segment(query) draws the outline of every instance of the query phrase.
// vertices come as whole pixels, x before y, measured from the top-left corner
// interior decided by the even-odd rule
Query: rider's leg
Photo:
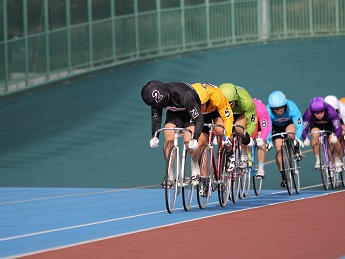
[[[319,153],[320,145],[319,138],[319,134],[313,134],[311,144],[312,142],[312,147],[315,157],[316,161],[314,167],[315,170],[320,170],[320,158]],[[312,128],[311,131],[312,132],[318,131],[320,129],[318,128]]]

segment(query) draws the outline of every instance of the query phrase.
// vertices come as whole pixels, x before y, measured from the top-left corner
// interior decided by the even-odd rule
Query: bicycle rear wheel
[[[329,169],[328,158],[327,143],[323,143],[323,144],[320,143],[319,149],[320,167],[321,176],[323,184],[325,190],[328,190],[329,188],[329,175],[328,171]],[[327,154],[327,158],[326,156]]]
[[[178,165],[177,154],[177,150],[175,147],[171,147],[170,151],[169,152],[168,160],[166,170],[165,181],[163,185],[165,189],[165,194],[166,208],[169,213],[172,213],[175,207],[177,194],[178,192],[178,186],[177,171]]]
[[[253,188],[256,196],[259,196],[261,192],[262,187],[262,183],[263,177],[260,176],[256,176],[258,168],[258,149],[257,145],[253,145],[252,148],[252,155],[251,153],[252,160],[251,171],[251,175],[253,183]]]
[[[230,191],[230,182],[231,178],[229,173],[227,173],[225,169],[226,163],[226,159],[225,150],[223,149],[220,156],[219,169],[218,167],[220,179],[218,180],[220,181],[218,185],[218,197],[220,206],[223,207],[228,203]]]
[[[193,196],[194,189],[194,185],[191,182],[191,175],[192,177],[191,168],[191,164],[192,160],[191,159],[190,153],[187,149],[185,154],[184,169],[184,175],[182,191],[182,195],[184,210],[187,211],[191,208]]]
[[[200,176],[199,183],[197,186],[197,196],[198,204],[201,209],[205,208],[207,205],[212,192],[211,182],[213,169],[211,148],[207,146],[205,146],[202,151],[199,164],[200,164]]]
[[[286,143],[282,145],[281,149],[282,157],[282,161],[283,169],[285,173],[285,177],[287,190],[289,195],[292,195],[292,176],[291,172],[292,168],[291,153],[292,151],[289,147],[287,143]]]

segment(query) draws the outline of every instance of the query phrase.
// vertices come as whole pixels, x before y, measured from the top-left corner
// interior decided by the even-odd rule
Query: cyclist
[[[258,147],[258,167],[257,176],[265,177],[264,165],[264,161],[265,163],[267,149],[266,148],[266,141],[271,131],[271,121],[265,104],[260,101],[259,99],[253,98],[254,103],[256,111],[258,122],[257,126],[258,125],[256,143]],[[254,138],[256,135],[255,135],[251,137]]]
[[[233,113],[231,108],[226,98],[223,93],[218,86],[213,85],[208,83],[195,83],[191,85],[197,92],[200,98],[201,102],[201,111],[203,115],[204,119],[204,123],[214,123],[219,124],[224,126],[226,130],[225,136],[223,136],[223,130],[219,128],[215,128],[218,134],[223,137],[223,141],[226,146],[227,166],[226,170],[232,170],[235,164],[234,159],[233,153],[230,146],[231,142],[230,138],[232,133],[233,121]],[[204,127],[201,135],[198,140],[199,152],[207,144],[208,140],[209,127]]]
[[[192,158],[191,169],[192,167],[193,184],[198,184],[198,176],[200,173],[198,162],[197,152],[193,152],[198,149],[198,143],[197,141],[203,128],[204,121],[200,109],[201,104],[197,92],[188,84],[184,82],[175,82],[165,83],[153,80],[145,84],[142,89],[141,94],[143,100],[147,105],[151,106],[152,128],[152,134],[153,138],[150,141],[151,148],[158,147],[159,140],[158,137],[154,137],[155,132],[161,127],[163,108],[167,108],[165,124],[164,127],[184,127],[194,132],[194,136],[192,140],[190,134],[184,134],[184,142],[189,148]],[[174,131],[164,131],[165,140],[164,149],[164,157],[167,162],[168,153],[174,141]]]
[[[292,100],[288,100],[283,92],[279,91],[274,91],[269,95],[268,99],[267,110],[272,124],[272,128],[270,136],[277,133],[284,132],[292,132],[296,134],[294,135],[291,134],[290,138],[294,139],[294,152],[297,159],[300,160],[302,159],[300,148],[305,146],[301,140],[303,129],[303,121],[301,113],[296,104]],[[276,151],[276,163],[280,171],[282,179],[281,184],[282,188],[286,187],[285,173],[282,166],[282,158],[281,154],[282,140],[280,136],[276,136],[269,140],[267,147],[269,150],[274,144]]]
[[[305,112],[303,116],[304,123],[303,136],[305,146],[310,146],[310,141],[307,136],[309,128],[311,133],[320,130],[328,130],[333,132],[329,136],[329,140],[331,144],[334,155],[334,160],[335,164],[336,172],[342,172],[342,167],[341,169],[342,164],[340,158],[340,143],[337,139],[341,136],[342,128],[340,123],[340,119],[335,109],[330,105],[325,102],[322,97],[314,97],[311,101],[309,108]],[[319,134],[312,134],[312,145],[315,157],[316,157],[316,162],[314,167],[316,170],[320,170],[319,147]]]
[[[343,97],[338,100],[344,104],[345,104],[345,97]]]
[[[249,93],[243,88],[230,83],[224,83],[219,86],[226,97],[229,103],[234,115],[234,123],[243,126],[246,130],[246,135],[240,130],[236,129],[241,136],[240,141],[242,145],[242,152],[240,164],[241,167],[244,168],[248,166],[248,158],[247,147],[253,145],[254,143],[253,139],[249,136],[252,136],[257,128],[257,121],[255,107],[253,100]]]
[[[336,96],[332,95],[329,95],[325,97],[324,101],[332,106],[337,112],[340,119],[341,125],[343,130],[342,133],[343,138],[340,138],[340,142],[341,140],[344,146],[345,144],[345,104],[339,100],[338,100]]]

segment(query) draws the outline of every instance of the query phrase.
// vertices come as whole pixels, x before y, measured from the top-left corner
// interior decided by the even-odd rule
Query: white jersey
[[[338,100],[339,104],[339,109],[337,111],[340,118],[343,124],[345,125],[345,104]]]

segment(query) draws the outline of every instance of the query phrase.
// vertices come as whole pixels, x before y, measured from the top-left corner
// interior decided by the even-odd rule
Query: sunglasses
[[[323,111],[315,111],[317,112],[313,112],[313,113],[318,115],[323,113]]]
[[[283,106],[279,107],[273,108],[274,111],[278,111],[283,108],[285,107]]]
[[[229,104],[230,106],[236,102],[233,101],[231,102],[229,102]]]

